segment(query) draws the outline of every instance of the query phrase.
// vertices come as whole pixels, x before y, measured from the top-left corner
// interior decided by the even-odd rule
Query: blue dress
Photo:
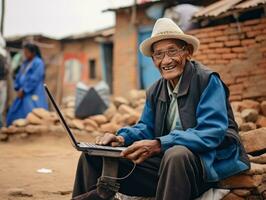
[[[11,125],[14,120],[21,118],[25,118],[29,112],[30,112],[35,108],[40,108],[48,109],[48,105],[47,100],[45,95],[45,91],[43,86],[45,74],[45,69],[44,64],[41,58],[36,56],[30,61],[24,61],[17,75],[15,80],[14,87],[16,91],[23,90],[24,96],[21,98],[16,98],[9,110],[7,116],[7,126]]]

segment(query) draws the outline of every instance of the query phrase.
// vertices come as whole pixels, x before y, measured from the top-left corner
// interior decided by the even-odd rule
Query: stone
[[[25,127],[17,127],[13,125],[12,125],[7,128],[1,131],[4,133],[10,135],[17,134],[21,133],[25,131]]]
[[[20,197],[31,197],[34,195],[28,192],[24,189],[20,188],[13,188],[8,190],[8,194],[9,196]]]
[[[222,200],[243,200],[245,199],[231,192],[225,196]]]
[[[116,106],[112,103],[111,103],[108,108],[104,113],[104,114],[107,118],[109,122],[110,121],[114,115],[115,115],[117,111]]]
[[[107,124],[102,124],[100,127],[100,131],[104,133],[106,133],[106,132],[115,134],[118,130],[119,129],[122,127],[117,124],[113,123],[105,123]]]
[[[2,133],[0,131],[0,141],[4,142],[8,141],[8,135],[4,133]]]
[[[123,97],[115,97],[113,101],[113,102],[117,109],[120,105],[126,104],[127,105],[129,105],[129,101]]]
[[[233,111],[235,112],[239,112],[240,111],[241,103],[240,101],[234,101],[230,103]]]
[[[70,119],[74,119],[75,117],[74,110],[70,109],[65,109],[64,111],[63,109],[64,116]]]
[[[240,130],[245,132],[248,131],[256,129],[256,124],[252,122],[248,122],[246,123],[242,123],[239,128],[240,128]]]
[[[26,118],[29,123],[30,124],[39,125],[44,124],[44,120],[43,120],[37,116],[33,113],[29,113]]]
[[[83,120],[83,124],[86,126],[89,126],[94,128],[95,131],[98,127],[98,124],[93,120],[89,118],[85,118],[87,119]]]
[[[65,133],[65,129],[61,126],[63,125],[52,125],[50,126],[49,127],[49,133],[54,134],[60,134]]]
[[[51,117],[50,116],[50,115],[49,111],[48,111],[43,108],[37,108],[33,109],[32,113],[39,117],[39,118],[44,119]]]
[[[261,109],[261,111],[265,117],[266,115],[266,101],[262,101],[260,105]]]
[[[129,96],[128,96],[131,103],[131,104],[135,104],[133,103],[140,99],[145,99],[146,97],[146,91],[144,90],[130,90],[129,92]]]
[[[251,194],[250,190],[244,189],[236,189],[232,191],[233,193],[239,196],[244,197],[249,196]]]
[[[134,115],[138,115],[138,114],[134,109],[127,105],[121,105],[118,109],[119,113],[123,115],[124,114]]]
[[[251,161],[251,166],[250,170],[246,171],[245,174],[254,175],[260,175],[265,173],[266,173],[266,166],[265,164],[261,164],[253,163]],[[266,178],[266,174],[265,174],[265,178]]]
[[[219,188],[228,189],[239,189],[254,188],[258,187],[264,180],[264,177],[261,175],[255,175],[239,174],[241,175],[236,175],[223,180],[219,182]]]
[[[259,115],[257,120],[256,123],[256,124],[258,128],[262,127],[266,127],[266,117],[261,115]]]
[[[96,128],[89,125],[87,125],[86,127],[85,125],[85,130],[89,132],[92,132],[97,130],[98,129],[94,129]]]
[[[243,111],[242,109],[241,116],[246,122],[256,122],[258,117],[258,111],[254,109],[244,109]]]
[[[48,126],[44,125],[29,125],[25,127],[25,132],[31,134],[39,134],[48,133],[49,131],[49,130]]]
[[[266,164],[266,153],[262,154],[258,156],[253,156],[249,155],[249,160],[254,163],[262,164]]]
[[[107,117],[104,115],[93,115],[95,116],[91,116],[90,119],[94,121],[99,125],[103,124],[108,122]]]
[[[122,124],[122,121],[123,115],[119,113],[117,113],[112,117],[111,121],[112,123],[121,124]]]
[[[247,153],[251,153],[259,151],[264,150],[266,149],[266,128],[261,128],[253,130],[246,132],[244,132],[240,134],[241,138],[242,141],[245,149]]]
[[[142,113],[145,105],[143,104],[144,105],[140,105],[135,108],[135,111],[139,113]]]
[[[18,127],[26,127],[24,126],[28,125],[28,121],[25,119],[18,119],[14,121],[13,122],[12,124]]]
[[[244,121],[242,117],[237,116],[236,115],[235,120],[239,128],[244,122]]]
[[[247,100],[243,100],[240,105],[240,111],[242,111],[246,109],[255,109],[258,113],[260,110],[260,103],[254,100],[249,100],[249,99]]]
[[[77,119],[73,119],[72,121],[74,128],[76,128],[80,130],[83,130],[85,128],[83,123],[82,120]]]
[[[139,120],[139,116],[136,115],[124,114],[121,118],[120,124],[125,125],[132,125],[137,124],[135,123]]]

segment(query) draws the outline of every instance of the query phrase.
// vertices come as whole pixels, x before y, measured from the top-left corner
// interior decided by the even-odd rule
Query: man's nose
[[[165,52],[164,58],[162,60],[162,64],[168,64],[172,62],[171,56],[170,58]]]

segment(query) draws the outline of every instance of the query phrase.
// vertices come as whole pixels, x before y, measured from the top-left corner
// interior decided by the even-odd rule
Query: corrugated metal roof
[[[231,11],[243,11],[247,9],[252,8],[266,4],[266,0],[221,0],[219,1],[214,3],[206,7],[201,9],[201,10],[194,14],[193,18],[196,19],[205,18],[218,17],[224,14],[230,14]]]

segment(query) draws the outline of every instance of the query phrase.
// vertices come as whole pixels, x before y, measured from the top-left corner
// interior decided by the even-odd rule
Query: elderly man
[[[191,60],[191,56],[196,52],[199,46],[199,40],[193,36],[185,34],[171,19],[161,18],[155,24],[151,37],[142,42],[140,49],[145,56],[150,56],[163,77],[153,84],[147,91],[146,103],[140,121],[132,127],[125,127],[119,130],[116,136],[108,133],[101,137],[96,139],[96,143],[101,145],[124,146],[128,147],[121,155],[128,160],[120,159],[119,164],[118,177],[125,176],[132,168],[132,161],[137,164],[135,169],[129,177],[119,181],[121,193],[134,196],[155,196],[157,200],[185,200],[192,199],[200,195],[211,187],[215,187],[217,181],[249,169],[250,165],[246,154],[239,138],[237,127],[228,98],[229,92],[217,73],[205,68],[202,64]],[[91,187],[97,183],[97,179],[101,174],[101,167],[102,163],[100,158],[82,154],[78,165],[73,195],[74,197],[87,192],[85,199],[111,199],[115,192],[105,188],[105,195],[99,194],[99,190]]]

